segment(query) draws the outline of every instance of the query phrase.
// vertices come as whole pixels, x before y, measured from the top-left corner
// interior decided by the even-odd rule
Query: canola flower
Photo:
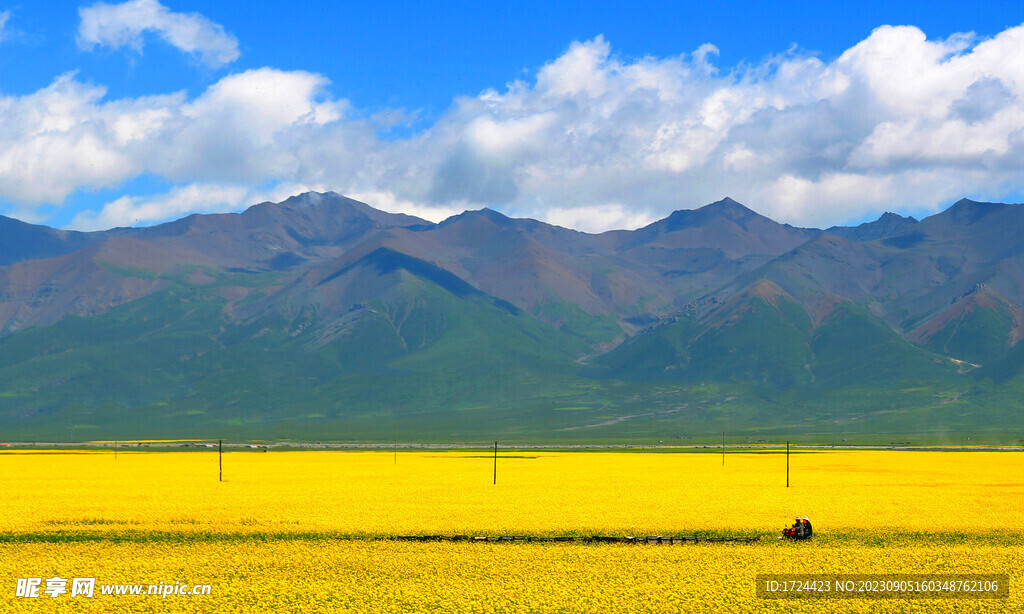
[[[1016,590],[1009,600],[881,600],[773,601],[755,597],[753,577],[757,572],[934,572],[952,573],[997,568],[1010,570],[1018,583],[1022,575],[1019,549],[899,542],[882,548],[851,545],[841,547],[816,545],[795,552],[767,545],[630,546],[626,545],[411,543],[377,541],[351,542],[316,539],[308,540],[151,542],[140,544],[109,542],[64,545],[58,549],[52,544],[0,545],[0,586],[13,588],[12,575],[57,573],[94,575],[106,583],[172,579],[213,584],[211,596],[105,596],[29,600],[12,598],[13,590],[0,597],[4,612],[217,612],[497,612],[515,614],[526,612],[644,612],[1019,612],[1024,604]]]
[[[232,452],[224,455],[224,482],[218,482],[218,455],[212,452],[119,452],[116,461],[110,451],[36,453],[16,451],[0,454],[0,487],[8,513],[0,517],[0,532],[13,533],[65,530],[104,532],[131,529],[147,531],[326,532],[349,535],[387,535],[425,533],[553,534],[658,534],[774,532],[796,514],[812,516],[816,526],[833,531],[884,529],[923,532],[1024,530],[1019,508],[1024,499],[1024,453],[848,451],[799,453],[791,456],[791,487],[786,489],[784,454],[730,453],[724,468],[715,454],[660,453],[514,452],[499,454],[498,485],[492,485],[492,457],[482,452],[401,452],[396,463],[391,452]]]
[[[843,451],[793,454],[790,489],[785,488],[785,457],[778,454],[730,453],[723,468],[716,454],[507,452],[499,460],[497,485],[491,484],[491,456],[478,452],[400,452],[397,465],[391,452],[233,452],[224,456],[225,482],[218,482],[216,453],[121,452],[115,462],[110,452],[38,453],[0,452],[0,489],[4,513],[0,518],[0,611],[146,611],[571,612],[932,612],[936,611],[1007,612],[1024,610],[1024,517],[1024,453]],[[753,577],[759,573],[993,573],[1011,574],[1011,597],[1002,600],[778,601],[756,598]],[[370,540],[344,541],[336,537],[456,533],[526,535],[760,534],[760,543],[680,545],[412,543]],[[95,576],[101,582],[145,583],[172,580],[212,584],[211,596],[105,596],[32,600],[13,597],[18,577]],[[811,543],[781,543],[773,537],[796,514],[811,516],[818,535]]]

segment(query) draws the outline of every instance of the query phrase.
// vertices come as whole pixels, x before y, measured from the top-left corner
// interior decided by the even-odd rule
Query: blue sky
[[[634,226],[729,195],[778,220],[812,227],[861,221],[889,210],[922,216],[939,210],[961,196],[1019,201],[1024,183],[1024,63],[1024,5],[997,2],[980,9],[963,2],[846,3],[794,2],[613,3],[587,2],[451,3],[219,2],[132,0],[128,2],[4,4],[0,2],[0,212],[34,222],[85,229],[155,223],[194,212],[236,211],[261,200],[277,200],[306,189],[337,190],[383,208],[438,219],[467,208],[487,207],[592,231]]]

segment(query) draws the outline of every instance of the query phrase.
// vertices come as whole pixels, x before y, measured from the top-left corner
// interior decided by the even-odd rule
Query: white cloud
[[[325,76],[266,68],[228,75],[194,98],[180,92],[160,96],[106,100],[104,89],[64,74],[43,90],[23,96],[0,97],[0,199],[15,208],[58,203],[79,190],[114,187],[144,173],[196,191],[192,198],[174,190],[164,198],[132,198],[76,221],[83,228],[155,220],[195,210],[238,210],[254,185],[322,186],[387,209],[438,220],[464,208],[492,207],[587,230],[637,226],[677,209],[699,206],[728,195],[779,221],[823,227],[893,210],[918,213],[933,211],[962,196],[994,199],[1024,188],[1024,25],[983,40],[971,34],[930,41],[918,28],[885,26],[830,61],[792,51],[729,71],[714,67],[715,49],[706,45],[687,55],[622,59],[602,37],[577,43],[538,71],[535,78],[459,99],[433,125],[404,138],[379,138],[380,115],[352,112],[347,101],[332,98]]]
[[[9,32],[7,29],[7,22],[9,21],[11,14],[11,10],[0,11],[0,41],[4,40],[9,36]]]
[[[96,46],[105,46],[115,49],[128,47],[139,53],[143,49],[145,33],[155,33],[167,43],[184,52],[195,56],[208,65],[218,67],[236,60],[239,56],[237,39],[222,27],[197,13],[175,13],[156,0],[131,0],[118,4],[99,3],[79,8],[80,23],[78,30],[78,43],[82,48],[90,49]]]
[[[643,211],[632,210],[619,204],[609,204],[594,206],[584,206],[572,208],[554,208],[538,212],[537,217],[542,220],[555,225],[581,230],[585,232],[602,232],[609,229],[622,229],[631,230],[645,226],[656,220],[655,216]]]
[[[90,211],[79,213],[73,220],[69,227],[78,230],[94,230],[120,226],[132,226],[143,225],[195,212],[209,212],[238,207],[248,191],[244,187],[232,186],[191,184],[184,186],[176,187],[167,193],[150,198],[125,195],[105,205],[98,214]]]
[[[298,124],[312,124],[321,125],[337,119],[341,116],[339,105],[332,103],[317,103],[314,99],[328,81],[322,76],[300,71],[287,72],[264,68],[228,76],[213,85],[195,101],[184,106],[182,112],[190,118],[206,118],[218,123],[228,122],[249,132],[258,143],[270,143],[275,134],[284,128]]]
[[[83,189],[111,187],[133,175],[132,164],[126,151],[110,144],[102,124],[103,110],[96,105],[106,92],[103,88],[86,85],[76,81],[72,73],[57,78],[49,87],[22,97],[0,97],[0,192],[3,198],[19,205],[60,202],[76,190]]]
[[[372,191],[345,194],[350,198],[370,205],[377,209],[391,213],[404,214],[421,218],[436,223],[463,212],[464,208],[456,207],[448,207],[426,206],[397,198],[394,193],[387,191]]]
[[[258,69],[224,77],[193,101],[182,94],[104,101],[105,89],[76,81],[74,73],[62,75],[46,88],[25,96],[0,96],[0,198],[22,207],[33,204],[59,203],[78,190],[110,188],[141,174],[153,174],[177,183],[228,183],[262,185],[269,181],[288,181],[299,175],[314,175],[301,169],[302,163],[290,149],[289,141],[323,138],[318,130],[339,118],[345,104],[320,98],[326,79],[309,73]]]
[[[313,186],[289,184],[282,184],[266,190],[249,188],[241,185],[196,183],[175,187],[165,193],[152,196],[142,197],[126,195],[104,205],[100,212],[86,211],[77,214],[68,228],[79,230],[97,230],[115,227],[146,225],[176,219],[192,213],[213,213],[243,209],[255,203],[268,201],[279,202],[291,196],[310,191],[324,191],[323,186]]]

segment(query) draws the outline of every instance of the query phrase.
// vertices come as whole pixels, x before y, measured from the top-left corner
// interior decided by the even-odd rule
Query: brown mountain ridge
[[[588,234],[487,209],[465,212],[438,223],[383,211],[334,193],[306,193],[278,203],[262,203],[236,214],[194,215],[159,226],[77,234],[0,218],[0,352],[0,419],[43,420],[63,414],[74,391],[109,389],[87,394],[85,406],[134,411],[157,403],[183,411],[213,412],[251,372],[264,380],[253,385],[262,391],[308,360],[314,363],[291,394],[304,394],[310,415],[342,417],[348,409],[316,410],[334,392],[362,410],[421,413],[456,398],[529,398],[550,409],[558,386],[649,386],[675,382],[682,387],[715,382],[748,387],[756,395],[831,394],[837,391],[928,382],[951,386],[990,367],[1014,377],[1024,316],[1024,206],[962,200],[923,221],[888,213],[865,225],[818,230],[779,224],[728,198],[693,210],[681,210],[638,230]],[[97,369],[95,361],[115,351],[149,353],[137,382],[121,387],[117,368]],[[407,386],[432,389],[429,403],[397,392]],[[376,389],[370,373],[399,382],[386,391]],[[519,386],[534,379],[543,403]],[[617,412],[614,401],[594,401],[586,406]],[[513,374],[506,380],[486,372],[488,366]],[[271,420],[277,410],[264,406],[261,420]],[[49,377],[47,370],[67,371],[67,377]],[[161,351],[146,350],[166,335]]]

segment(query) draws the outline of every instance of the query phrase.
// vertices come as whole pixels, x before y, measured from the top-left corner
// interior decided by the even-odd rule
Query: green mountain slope
[[[956,364],[946,358],[926,351],[913,345],[898,335],[883,321],[866,310],[848,302],[838,304],[833,312],[815,330],[809,343],[814,355],[813,371],[816,386],[826,388],[849,386],[916,385],[920,383],[950,381],[956,378]]]
[[[71,429],[73,438],[114,429],[123,433],[160,431],[177,433],[244,432],[268,436],[277,426],[300,422],[299,435],[317,436],[320,421],[328,422],[333,433],[345,434],[344,422],[372,422],[387,414],[399,420],[464,421],[468,410],[475,421],[488,411],[558,404],[544,395],[559,389],[573,373],[572,361],[587,348],[579,340],[449,277],[442,286],[424,263],[392,258],[386,284],[376,296],[326,327],[310,309],[286,315],[272,311],[247,321],[233,321],[227,314],[230,302],[222,296],[224,287],[259,282],[259,276],[228,276],[216,283],[195,287],[174,283],[165,290],[94,317],[69,317],[52,326],[26,330],[0,339],[0,420],[5,430],[30,435]]]
[[[957,300],[949,307],[920,325],[910,334],[910,338],[931,350],[973,363],[984,365],[1000,360],[1011,346],[1021,322],[1020,309],[993,291],[981,286]]]
[[[953,361],[914,346],[894,332],[884,321],[850,302],[839,302],[817,326],[796,301],[771,282],[762,279],[718,309],[703,317],[691,312],[645,331],[597,360],[597,375],[628,380],[744,382],[765,391],[799,389],[836,391],[845,387],[889,385],[910,382],[947,382],[956,378],[957,367]]]
[[[735,381],[776,388],[805,384],[811,380],[807,367],[811,357],[807,342],[811,322],[806,313],[790,298],[769,282],[759,282],[710,317],[702,318],[692,311],[647,330],[597,360],[604,376],[630,380]]]

